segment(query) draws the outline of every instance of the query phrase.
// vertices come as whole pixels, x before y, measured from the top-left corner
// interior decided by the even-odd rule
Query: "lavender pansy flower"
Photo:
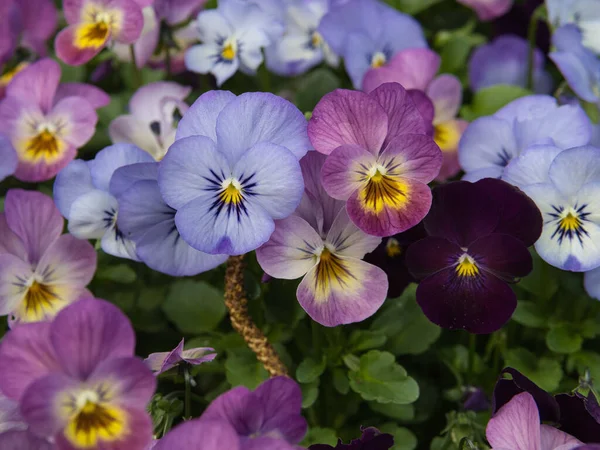
[[[111,123],[109,127],[109,135],[114,143],[126,142],[135,145],[151,154],[155,160],[161,160],[175,139],[176,127],[180,119],[189,107],[184,101],[191,91],[190,87],[180,85],[176,83],[163,81],[148,84],[139,89],[131,98],[129,104],[129,114],[117,117]]]
[[[57,35],[55,42],[55,47],[57,55],[61,60],[70,65],[80,65],[86,63],[110,43],[119,42],[126,44],[132,44],[140,35],[143,25],[142,7],[133,0],[73,0],[64,2],[64,13],[68,26]]]
[[[570,435],[549,425],[541,424],[537,406],[531,394],[524,392],[517,395],[509,402],[501,408],[489,422],[486,429],[486,436],[493,449],[530,450],[567,450],[576,448],[584,443]]]
[[[387,450],[393,447],[394,443],[394,439],[392,435],[380,432],[380,431],[373,427],[362,428],[362,435],[360,438],[352,440],[349,444],[343,444],[341,439],[339,439],[337,445],[333,447],[329,445],[321,444],[317,444],[309,446],[309,450]]]
[[[532,270],[532,258],[527,248],[539,238],[542,227],[542,218],[533,201],[516,188],[501,180],[487,178],[474,183],[462,181],[438,186],[434,191],[434,201],[430,212],[424,220],[424,225],[429,236],[413,244],[408,248],[406,262],[409,269],[416,278],[421,280],[416,292],[417,301],[426,316],[434,323],[442,327],[453,329],[463,328],[472,333],[490,333],[502,327],[510,318],[516,307],[516,296],[508,283],[514,283]]]
[[[182,339],[175,349],[169,352],[152,353],[144,360],[148,366],[157,376],[181,364],[197,365],[214,360],[216,356],[213,348],[193,348],[184,350],[184,339]]]
[[[360,89],[366,72],[371,68],[381,67],[399,51],[410,48],[428,47],[420,25],[416,20],[377,0],[350,0],[332,5],[329,11],[322,19],[317,30],[334,52],[344,58],[345,67],[356,89]]]
[[[303,73],[324,61],[329,65],[336,67],[339,62],[339,58],[332,50],[317,30],[321,20],[329,8],[330,0],[293,0],[285,6],[286,31],[282,39],[266,49],[266,63],[269,70],[280,75],[293,76]]]
[[[600,9],[598,4],[598,0],[546,0],[549,20],[554,27],[558,28],[565,25],[574,24],[582,33],[584,46],[596,53],[600,55]]]
[[[583,46],[581,39],[581,32],[573,25],[567,25],[557,30],[553,36],[553,43],[555,47],[555,51],[550,53],[550,57],[557,66],[567,81],[572,90],[581,98],[587,102],[596,103],[600,108],[600,60],[594,53]]]
[[[307,431],[307,424],[301,413],[302,394],[299,385],[290,378],[279,376],[265,381],[253,391],[241,386],[236,387],[216,398],[208,407],[201,416],[201,421],[215,421],[227,423],[234,428],[239,438],[240,450],[277,449],[287,450],[301,441]]]
[[[86,292],[85,287],[91,280],[96,268],[96,253],[92,245],[85,241],[79,240],[69,234],[61,235],[64,222],[50,197],[35,191],[12,189],[6,195],[4,214],[0,215],[0,315],[9,315],[11,319],[20,322],[31,322],[49,319],[64,307],[80,298]]]
[[[220,450],[224,449],[231,450],[293,450],[292,446],[275,439],[263,439],[263,442],[259,442],[258,447],[252,447],[249,445],[243,447],[235,428],[227,421],[219,420],[208,420],[194,419],[196,420],[185,421],[174,428],[153,447],[153,450],[170,450],[174,449],[195,450]]]
[[[102,300],[88,298],[71,305],[60,312],[53,321],[22,325],[15,328],[6,335],[0,345],[0,390],[7,396],[20,402],[21,412],[31,431],[40,436],[54,439],[57,448],[63,450],[88,449],[145,450],[152,440],[152,422],[145,409],[156,388],[155,377],[142,361],[134,356],[135,334],[126,316],[115,306]]]
[[[385,237],[405,231],[420,222],[427,213],[431,204],[431,192],[427,184],[438,175],[442,162],[442,153],[431,137],[425,134],[426,125],[419,111],[405,89],[397,83],[385,83],[369,94],[339,89],[324,96],[314,109],[308,128],[309,136],[316,151],[329,155],[323,167],[322,180],[324,188],[333,198],[346,201],[346,208],[349,217],[360,229],[369,234]]]
[[[77,149],[89,141],[94,134],[97,117],[95,109],[107,105],[111,99],[104,92],[93,86],[81,83],[67,83],[59,84],[61,73],[59,64],[49,59],[44,59],[27,67],[15,76],[7,87],[6,96],[0,103],[0,132],[9,137],[18,155],[19,163],[14,176],[23,181],[43,181],[53,177],[74,158]]]
[[[464,179],[472,181],[487,177],[502,177],[509,162],[530,146],[538,144],[550,144],[563,149],[586,145],[591,138],[591,124],[583,109],[576,105],[559,105],[554,97],[533,95],[515,100],[491,116],[479,118],[468,126],[459,144],[459,162],[466,174]]]
[[[527,72],[529,45],[527,40],[514,35],[502,35],[491,42],[477,48],[473,53],[469,61],[469,79],[470,87],[474,91],[501,84],[513,85],[527,88]],[[545,58],[542,52],[537,47],[534,51],[534,91],[539,94],[546,94],[551,92],[553,83],[550,74],[544,71]]]
[[[282,30],[281,24],[272,20],[272,16],[256,4],[240,0],[221,0],[217,9],[202,11],[198,16],[196,23],[198,34],[202,44],[194,46],[187,50],[185,57],[186,67],[190,70],[199,73],[212,73],[215,77],[219,87],[239,69],[246,73],[253,74],[263,61],[262,49],[273,43],[273,37],[277,30]]]
[[[290,279],[304,277],[297,290],[297,296],[300,304],[314,320],[325,326],[333,326],[362,321],[376,312],[385,300],[388,286],[387,276],[380,268],[362,261],[365,253],[374,250],[380,242],[379,238],[365,234],[350,221],[344,207],[344,202],[334,200],[326,194],[320,184],[320,175],[325,157],[315,152],[310,152],[301,161],[306,188],[302,203],[294,215],[276,222],[275,231],[268,242],[257,250],[257,258],[264,271],[275,278]]]
[[[111,179],[112,192],[118,199],[119,211],[117,221],[117,226],[121,233],[135,244],[136,254],[140,260],[153,269],[174,276],[186,276],[193,275],[213,269],[227,260],[228,255],[212,255],[201,252],[188,245],[181,237],[175,223],[176,210],[168,206],[161,196],[157,180],[158,170],[158,163],[138,163],[119,168]]]
[[[480,20],[485,21],[493,20],[507,13],[513,5],[514,0],[456,0],[460,3],[474,10]]]
[[[175,223],[183,239],[194,248],[206,253],[236,255],[252,251],[267,241],[274,230],[274,221],[291,215],[300,202],[304,186],[298,160],[310,147],[306,129],[306,120],[301,112],[288,101],[269,93],[246,93],[238,96],[226,91],[212,91],[202,95],[185,114],[179,125],[175,142],[159,166],[159,186],[164,199],[169,206],[176,210]]]
[[[118,168],[131,164],[153,162],[153,158],[146,152],[130,144],[121,143],[110,146],[97,153],[92,161],[74,160],[58,174],[54,186],[54,198],[57,206],[62,215],[68,220],[69,231],[75,236],[81,239],[100,239],[102,248],[107,253],[115,256],[137,260],[135,244],[122,233],[117,226],[118,204],[116,196],[118,187],[111,183],[111,179],[114,173]]]

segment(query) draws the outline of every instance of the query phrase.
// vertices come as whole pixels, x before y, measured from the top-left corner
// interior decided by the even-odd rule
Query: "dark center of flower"
[[[320,255],[319,262],[316,269],[316,276],[315,280],[316,286],[316,290],[318,294],[327,295],[333,286],[342,287],[349,287],[349,283],[354,279],[343,260],[336,255],[327,248],[324,248]]]
[[[374,167],[366,177],[366,185],[361,191],[361,199],[366,208],[378,214],[385,206],[390,206],[398,209],[406,200],[406,193],[408,186],[400,181],[388,175],[387,170],[383,167]]]
[[[226,204],[230,204],[237,205],[241,203],[243,199],[242,188],[238,180],[233,179],[229,179],[224,181],[222,190],[219,195],[221,201]]]
[[[19,315],[22,321],[35,321],[42,320],[55,311],[56,303],[61,303],[61,299],[55,292],[52,286],[41,283],[37,281],[33,281],[33,282],[26,291],[22,306],[23,311]]]
[[[33,160],[37,160],[42,158],[47,159],[51,159],[61,154],[62,144],[57,138],[53,132],[47,128],[42,128],[37,135],[36,135],[27,142],[25,149],[25,158]]]
[[[557,238],[560,245],[566,237],[570,241],[576,237],[582,245],[584,236],[589,236],[588,232],[585,228],[585,222],[589,220],[587,218],[590,214],[587,210],[587,204],[580,206],[577,205],[573,208],[565,209],[567,208],[553,206],[554,212],[549,214],[555,222],[555,230],[551,238]]]
[[[465,253],[458,259],[455,270],[457,275],[460,277],[474,277],[479,274],[479,269],[475,261],[472,257]]]

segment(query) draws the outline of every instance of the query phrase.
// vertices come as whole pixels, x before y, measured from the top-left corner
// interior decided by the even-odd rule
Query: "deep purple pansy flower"
[[[431,192],[427,184],[438,175],[442,162],[442,153],[432,138],[426,134],[427,128],[422,116],[405,89],[399,83],[385,83],[369,94],[361,92],[339,89],[324,96],[315,108],[308,126],[308,134],[315,149],[321,153],[329,155],[323,167],[322,180],[325,190],[335,199],[346,201],[346,208],[351,221],[366,233],[384,237],[403,232],[420,222],[427,213],[431,204]]]
[[[343,444],[340,439],[335,447],[324,444],[317,444],[309,446],[309,450],[389,450],[394,444],[394,439],[392,435],[380,432],[380,431],[373,427],[369,427],[365,428],[362,428],[362,435],[360,438],[352,440],[349,444]]]
[[[432,209],[423,222],[429,237],[410,245],[407,254],[407,265],[414,276],[421,280],[416,293],[417,301],[428,318],[439,326],[452,329],[464,329],[473,333],[490,333],[502,327],[510,318],[516,307],[516,295],[509,285],[532,271],[532,260],[528,248],[540,237],[542,226],[542,217],[534,202],[518,189],[500,180],[487,178],[474,183],[461,181],[440,186],[435,189]]]
[[[282,219],[292,214],[300,202],[304,188],[299,160],[310,147],[305,116],[291,103],[270,93],[247,93],[237,96],[227,91],[212,91],[202,95],[188,110],[179,124],[175,142],[159,165],[159,186],[164,199],[169,206],[176,210],[175,223],[183,240],[196,249],[211,254],[239,255],[254,250],[268,240],[275,228],[274,220]]]
[[[258,262],[266,273],[276,278],[289,279],[304,277],[297,290],[297,297],[300,304],[314,320],[325,326],[333,326],[361,321],[373,315],[385,301],[388,284],[386,274],[379,268],[361,260],[366,253],[375,249],[380,242],[380,238],[366,234],[350,221],[344,207],[344,203],[328,196],[321,185],[320,178],[325,156],[314,152],[309,152],[300,162],[306,187],[300,206],[293,215],[285,219],[276,221],[275,230],[269,241],[256,251]]]
[[[41,437],[53,437],[57,450],[100,449],[123,450],[146,450],[152,440],[152,422],[145,409],[155,390],[156,380],[149,368],[139,359],[134,357],[135,333],[127,317],[115,306],[103,300],[89,298],[80,301],[62,310],[53,321],[19,325],[7,334],[0,345],[0,390],[8,397],[19,401],[21,413],[30,430]]]
[[[197,365],[211,361],[217,356],[213,348],[204,348],[200,347],[184,350],[184,339],[182,339],[175,349],[169,352],[151,353],[144,361],[155,374],[159,375],[181,364]]]
[[[110,97],[100,89],[84,83],[59,83],[61,76],[60,64],[52,60],[44,59],[28,66],[16,75],[7,87],[6,96],[0,103],[0,132],[8,137],[16,150],[19,161],[15,174],[16,178],[25,181],[43,181],[52,178],[74,158],[77,149],[89,141],[93,135],[98,118],[95,109],[105,106],[109,103]]]
[[[87,293],[85,288],[95,274],[97,255],[92,245],[69,234],[61,235],[63,229],[64,221],[51,198],[39,192],[13,189],[7,193],[4,207],[5,211],[0,217],[0,315],[9,315],[11,321],[22,322],[31,322],[50,319],[60,310]]]

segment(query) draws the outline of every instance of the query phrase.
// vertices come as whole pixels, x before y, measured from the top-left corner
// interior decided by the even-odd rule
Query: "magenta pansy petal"
[[[487,439],[493,448],[502,448],[518,450],[548,450],[541,447],[540,419],[537,406],[531,394],[524,392],[513,397],[509,402],[499,409],[489,422],[486,429],[486,435]]]
[[[435,110],[435,122],[437,123],[449,121],[455,118],[462,103],[462,86],[458,78],[452,75],[444,74],[434,79],[427,89],[427,94],[433,103]]]
[[[98,109],[108,105],[111,100],[109,95],[101,89],[90,84],[75,82],[68,82],[59,84],[54,99],[54,103],[58,103],[62,99],[70,97],[81,97],[88,101],[94,109]]]
[[[39,182],[51,179],[71,161],[73,160],[76,154],[76,147],[67,144],[60,159],[53,163],[49,164],[43,160],[37,163],[31,163],[23,161],[19,164],[14,176],[21,181],[32,182]]]
[[[80,19],[83,5],[88,2],[86,0],[63,0],[62,5],[63,3],[63,11],[66,19],[69,24],[77,23]]]
[[[475,10],[479,19],[483,21],[488,21],[503,15],[509,11],[513,4],[514,0],[457,0],[458,2]]]
[[[21,238],[11,230],[7,223],[5,214],[3,212],[0,216],[0,253],[7,253],[15,256],[23,261],[27,260],[27,251]]]
[[[407,91],[410,98],[413,102],[418,110],[425,123],[425,134],[432,136],[434,135],[434,129],[433,122],[435,114],[434,106],[431,100],[424,92],[417,90],[412,89]]]
[[[372,235],[384,237],[400,233],[414,226],[426,216],[431,206],[432,196],[430,188],[426,184],[407,178],[398,178],[391,183],[397,183],[393,187],[394,193],[388,196],[389,192],[382,197],[381,191],[370,190],[368,186],[360,188],[349,199],[346,206],[350,219],[363,231]]]
[[[217,118],[226,105],[237,97],[228,91],[213,90],[202,94],[192,105],[184,115],[177,128],[176,139],[179,139],[196,135],[205,136],[216,142],[217,138],[216,132]]]
[[[361,92],[339,89],[324,96],[316,106],[308,125],[308,133],[311,142],[315,149],[321,153],[329,155],[336,148],[343,145],[357,145],[376,155],[379,153],[386,137],[388,126],[388,118],[385,110],[374,97]]]
[[[101,361],[111,358],[133,356],[135,341],[135,335],[132,327],[126,316],[115,306],[103,300],[93,299],[84,299],[62,310],[53,321],[51,331],[51,340],[57,354],[57,358],[66,372],[72,376],[84,379],[90,375]]]
[[[275,438],[271,437],[258,437],[244,442],[243,446],[243,450],[297,450],[301,447],[294,446],[280,439]]]
[[[19,400],[29,385],[34,381],[51,373],[60,371],[60,366],[56,358],[55,352],[50,341],[50,322],[38,322],[29,324],[20,324],[12,330],[5,336],[0,344],[0,389],[6,397],[15,400]]]
[[[45,58],[27,67],[15,76],[8,86],[6,92],[6,96],[15,97],[24,102],[30,102],[38,105],[43,112],[47,113],[52,107],[54,96],[60,81],[61,73],[60,65],[51,59]]]
[[[449,241],[442,237],[430,236],[413,243],[408,247],[406,255],[406,264],[411,273],[418,279],[422,279],[441,270],[452,266],[455,262],[457,257],[463,253],[458,245]]]
[[[250,390],[242,386],[237,386],[224,393],[211,402],[202,415],[200,419],[203,421],[208,420],[216,420],[231,423],[239,435],[248,436],[260,428],[263,417],[261,413],[262,409],[254,408],[257,406],[250,403],[252,399]],[[244,411],[255,411],[252,415],[244,415]]]
[[[543,450],[568,450],[577,448],[583,444],[585,444],[578,439],[552,426],[543,424],[540,426],[541,448]]]
[[[396,82],[400,82],[397,80],[398,76],[396,70],[388,65],[377,68],[370,68],[365,74],[363,78],[362,85],[362,90],[367,93],[371,93],[375,89],[381,85],[385,83]]]
[[[343,271],[335,276],[324,279],[318,274],[322,273],[317,266],[309,271],[298,287],[297,296],[299,302],[313,320],[325,326],[332,327],[344,324],[360,322],[374,314],[384,302],[387,295],[388,284],[387,275],[379,268],[358,259],[333,256]]]
[[[425,91],[434,78],[439,68],[441,61],[440,56],[430,49],[424,48],[413,48],[400,51],[395,54],[390,61],[387,66],[396,72],[397,79],[392,80],[402,85],[406,89],[416,89]]]
[[[240,450],[240,440],[235,430],[228,422],[220,420],[206,420],[203,418],[183,422],[176,427],[171,431],[157,443],[153,450],[192,449],[201,442],[203,450],[219,450],[223,449],[232,450]]]
[[[405,134],[390,141],[385,150],[380,156],[379,163],[388,169],[389,172],[404,177],[419,181],[425,183],[432,181],[439,173],[443,159],[442,153],[437,145],[431,137],[423,134]]]
[[[276,278],[283,279],[296,279],[307,273],[317,262],[313,250],[323,246],[323,241],[314,229],[302,218],[295,216],[290,217],[275,222],[275,229],[268,242],[256,250],[256,254],[259,264],[266,273]]]
[[[53,202],[52,198],[36,191],[29,191],[18,189],[12,189],[7,192],[5,203],[5,217],[8,225],[12,231],[20,237],[28,251],[29,262],[37,263],[50,245],[60,236],[64,224],[64,220]]]
[[[381,242],[381,238],[369,235],[360,230],[350,219],[345,208],[340,210],[329,230],[326,237],[326,243],[335,249],[335,253],[345,257],[350,257],[362,259],[366,253],[373,252]]]
[[[64,140],[76,147],[80,147],[87,143],[95,133],[95,129],[98,118],[96,112],[92,106],[86,99],[78,97],[68,97],[59,101],[54,107],[47,118],[55,123],[61,123],[65,124],[62,136]]]
[[[54,445],[48,441],[35,435],[29,431],[25,430],[13,430],[0,434],[0,447],[4,450],[54,450]]]
[[[55,49],[57,57],[64,62],[73,66],[78,66],[84,64],[89,61],[103,49],[103,46],[95,48],[96,47],[79,48],[74,44],[76,31],[77,31],[78,25],[70,25],[57,34],[55,41]]]
[[[376,162],[376,157],[362,147],[355,145],[342,145],[334,150],[325,161],[321,173],[323,187],[330,196],[336,199],[343,200],[347,200],[358,189],[365,184],[365,174]]]
[[[121,43],[128,44],[134,43],[140,36],[144,23],[144,18],[142,12],[142,8],[133,0],[119,0],[118,6],[123,15],[122,22],[122,26],[119,31],[114,37],[115,40]]]
[[[184,339],[182,339],[175,349],[169,352],[159,352],[150,354],[144,361],[145,363],[153,372],[162,373],[177,365],[182,360],[181,356],[184,346]]]

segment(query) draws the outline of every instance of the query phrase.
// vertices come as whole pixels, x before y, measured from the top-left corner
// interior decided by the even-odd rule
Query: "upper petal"
[[[60,65],[56,62],[49,58],[45,58],[28,66],[16,75],[11,81],[6,90],[6,96],[15,97],[25,102],[31,102],[38,105],[42,111],[47,112],[51,109],[56,91],[60,81],[61,73]]]
[[[108,105],[110,102],[110,96],[101,89],[90,84],[77,82],[68,82],[59,84],[54,99],[54,103],[58,103],[62,99],[70,97],[78,97],[86,99],[94,109],[98,109]]]
[[[574,195],[587,183],[600,182],[600,148],[589,146],[583,146],[583,147],[568,149],[556,156],[549,168],[549,178],[557,189],[566,197]]]
[[[547,450],[541,444],[541,438],[539,416],[537,406],[531,394],[524,392],[517,395],[509,402],[500,409],[489,422],[486,429],[486,436],[491,445],[495,448],[502,448],[518,450]]]
[[[452,75],[445,74],[437,77],[427,88],[427,94],[433,102],[435,110],[435,120],[437,123],[451,120],[455,118],[462,103],[462,86],[458,78]]]
[[[545,183],[550,182],[549,175],[549,169],[553,160],[563,150],[553,145],[535,145],[528,148],[517,157],[512,159],[506,167],[502,179],[505,181],[521,188],[530,184]]]
[[[2,162],[0,165],[0,181],[13,174],[17,168],[18,162],[18,158],[15,150],[10,140],[5,136],[0,134],[0,158]]]
[[[146,152],[131,144],[123,143],[119,143],[107,147],[95,155],[94,160],[88,162],[89,167],[93,183],[96,188],[105,192],[109,192],[110,181],[113,174],[118,168],[135,163],[154,162],[154,159]]]
[[[425,183],[432,181],[439,173],[443,160],[442,153],[438,146],[432,138],[424,134],[405,134],[390,141],[378,161],[382,165],[395,174]]]
[[[218,116],[226,105],[235,99],[235,95],[228,91],[213,90],[202,94],[190,107],[183,116],[177,127],[176,139],[179,139],[196,135],[205,136],[216,142],[217,138],[216,129]]]
[[[240,440],[235,430],[231,425],[224,421],[218,420],[214,420],[194,419],[196,420],[185,421],[177,426],[164,437],[160,439],[153,450],[169,450],[177,448],[193,448],[201,441],[203,450],[219,450],[223,448],[230,450],[240,450]]]
[[[65,218],[70,219],[70,213],[71,207],[77,198],[93,190],[94,188],[89,167],[87,162],[79,159],[70,162],[65,168],[58,173],[54,185],[53,194],[56,205],[61,213]]]
[[[263,411],[251,403],[251,392],[245,386],[237,386],[222,394],[212,401],[203,413],[200,419],[203,421],[218,421],[228,423],[235,429],[238,435],[245,436],[249,436],[260,429],[260,425],[265,417],[262,414]]]

